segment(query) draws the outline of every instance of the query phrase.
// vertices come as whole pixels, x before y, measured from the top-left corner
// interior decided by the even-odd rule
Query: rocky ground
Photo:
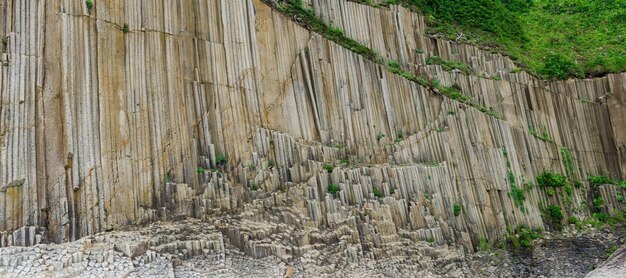
[[[622,246],[607,260],[599,265],[599,267],[588,274],[587,277],[592,278],[599,278],[604,277],[608,278],[617,277],[626,277],[626,246]]]
[[[157,223],[144,227],[104,233],[63,244],[42,244],[32,247],[12,247],[0,249],[0,277],[314,277],[567,277],[582,277],[597,266],[604,267],[591,273],[598,277],[610,277],[625,262],[626,252],[621,248],[612,259],[601,265],[608,256],[607,251],[615,248],[623,243],[623,239],[608,230],[587,229],[584,233],[547,234],[544,239],[538,240],[532,250],[527,249],[514,253],[499,249],[487,250],[472,254],[466,254],[459,248],[445,245],[422,249],[409,257],[393,257],[375,261],[367,254],[354,262],[332,258],[348,257],[347,253],[341,254],[331,254],[326,251],[335,249],[322,246],[313,246],[302,256],[288,262],[272,256],[254,259],[229,243],[227,238],[211,224],[194,220],[186,220],[171,223]]]
[[[519,253],[508,252],[497,250],[493,252],[481,252],[471,255],[467,265],[472,271],[468,278],[473,276],[480,277],[583,277],[598,266],[611,255],[611,251],[623,244],[623,238],[610,230],[596,230],[592,228],[582,233],[546,234],[544,239],[537,240],[533,249],[522,249]]]

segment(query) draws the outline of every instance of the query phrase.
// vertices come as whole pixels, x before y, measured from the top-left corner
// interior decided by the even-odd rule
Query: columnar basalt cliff
[[[53,0],[25,1],[0,0],[0,30],[2,61],[0,72],[0,246],[73,241],[82,237],[128,225],[190,217],[215,221],[215,229],[246,254],[259,258],[271,255],[287,261],[324,248],[342,250],[347,260],[378,259],[413,252],[418,244],[429,242],[438,246],[455,245],[472,251],[481,239],[496,240],[519,224],[550,229],[550,220],[541,214],[548,205],[560,206],[565,216],[590,217],[593,199],[600,196],[605,200],[601,210],[610,213],[623,208],[615,193],[625,191],[616,185],[589,186],[587,176],[601,174],[617,179],[626,179],[626,73],[586,80],[544,81],[517,69],[511,59],[470,46],[426,36],[423,16],[397,6],[377,8],[343,0],[316,0],[304,1],[320,18],[409,72],[452,87],[471,97],[478,106],[456,100],[412,81],[301,26],[298,21],[277,11],[274,1],[240,0],[95,1],[90,9],[84,1]],[[581,187],[557,188],[555,193],[531,184],[544,171],[562,172],[571,181],[581,181]],[[470,71],[448,70],[427,61],[435,56],[468,64]],[[511,190],[524,190],[525,198],[515,199]]]

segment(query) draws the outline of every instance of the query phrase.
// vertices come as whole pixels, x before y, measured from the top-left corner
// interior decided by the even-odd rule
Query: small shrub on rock
[[[86,0],[85,4],[86,4],[87,9],[90,10],[92,9],[94,5],[93,0]]]
[[[554,205],[552,205],[547,208],[548,215],[550,219],[551,220],[555,223],[560,223],[563,219],[563,214],[562,214],[560,206]]]
[[[228,161],[227,157],[225,155],[221,154],[220,154],[216,156],[215,161],[217,165],[223,165],[227,163]]]
[[[462,208],[460,203],[455,203],[453,207],[453,211],[455,216],[459,216],[461,212]]]
[[[378,198],[382,198],[383,197],[383,193],[378,189],[379,188],[373,187],[373,191],[372,189],[374,195]]]
[[[529,248],[533,246],[534,240],[540,238],[542,230],[537,228],[538,229],[532,229],[528,227],[525,225],[520,225],[516,227],[515,232],[518,238],[519,242],[519,244],[523,247]]]
[[[536,177],[537,184],[541,187],[562,187],[566,185],[567,183],[567,178],[563,175],[549,171],[546,171]]]
[[[328,192],[334,195],[335,197],[340,190],[341,190],[339,186],[336,184],[329,184],[327,188]]]
[[[613,180],[605,176],[597,175],[599,176],[590,176],[589,175],[588,180],[592,186],[595,186],[607,184],[615,184],[617,183]]]
[[[328,173],[332,173],[333,169],[334,171],[335,165],[333,164],[324,164],[323,167],[323,169],[327,171]]]

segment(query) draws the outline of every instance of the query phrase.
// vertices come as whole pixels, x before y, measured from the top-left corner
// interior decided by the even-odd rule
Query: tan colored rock
[[[496,240],[519,224],[548,228],[538,205],[559,204],[566,215],[589,216],[590,209],[573,210],[590,203],[587,184],[566,197],[561,188],[553,197],[537,186],[526,190],[523,208],[512,199],[509,172],[514,176],[517,188],[525,188],[545,169],[567,173],[562,152],[570,152],[574,165],[570,180],[585,180],[588,175],[605,173],[615,178],[626,178],[624,108],[626,73],[590,80],[542,81],[524,72],[510,73],[515,64],[508,58],[472,47],[425,36],[423,17],[402,8],[377,9],[343,0],[307,2],[315,11],[350,36],[414,72],[458,87],[473,99],[505,117],[500,120],[409,81],[305,29],[259,0],[163,1],[96,1],[91,12],[80,2],[52,1],[3,1],[0,10],[0,36],[9,35],[9,65],[0,68],[0,245],[34,245],[44,236],[52,242],[71,241],[106,230],[160,220],[195,217],[212,223],[217,215],[233,215],[214,224],[236,246],[252,258],[275,256],[286,262],[298,256],[311,256],[320,245],[341,248],[353,262],[365,257],[376,259],[414,252],[414,247],[443,246],[448,242],[470,249],[482,239]],[[425,65],[425,59],[434,55],[471,64],[475,75],[444,71],[437,65]],[[624,189],[609,188],[598,191],[612,211],[620,205],[614,195]],[[202,240],[183,243],[187,255],[201,250]],[[528,129],[549,134],[550,140],[537,139]],[[145,248],[136,245],[119,247],[130,254]],[[462,213],[455,217],[452,206],[462,204]],[[164,250],[180,250],[178,245],[162,244]],[[334,195],[328,191],[331,184],[342,189]]]

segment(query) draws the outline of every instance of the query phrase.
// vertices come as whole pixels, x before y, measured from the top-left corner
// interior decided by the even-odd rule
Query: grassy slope
[[[565,1],[539,0],[529,12],[520,14],[523,25],[529,39],[527,51],[522,51],[518,61],[528,65],[531,71],[547,76],[561,78],[569,76],[597,76],[612,72],[619,72],[626,71],[626,1],[596,0],[579,1],[571,0]],[[566,67],[559,68],[559,62]],[[549,63],[554,60],[558,63]],[[567,5],[573,3],[577,5]]]
[[[448,39],[456,40],[461,32],[469,42],[508,54],[522,67],[545,78],[554,79],[565,79],[571,77],[591,77],[603,75],[607,73],[626,71],[626,0],[388,0],[387,4],[400,4],[429,14],[429,23],[432,27],[431,32],[445,35]],[[368,0],[352,0],[356,2],[368,3]]]

